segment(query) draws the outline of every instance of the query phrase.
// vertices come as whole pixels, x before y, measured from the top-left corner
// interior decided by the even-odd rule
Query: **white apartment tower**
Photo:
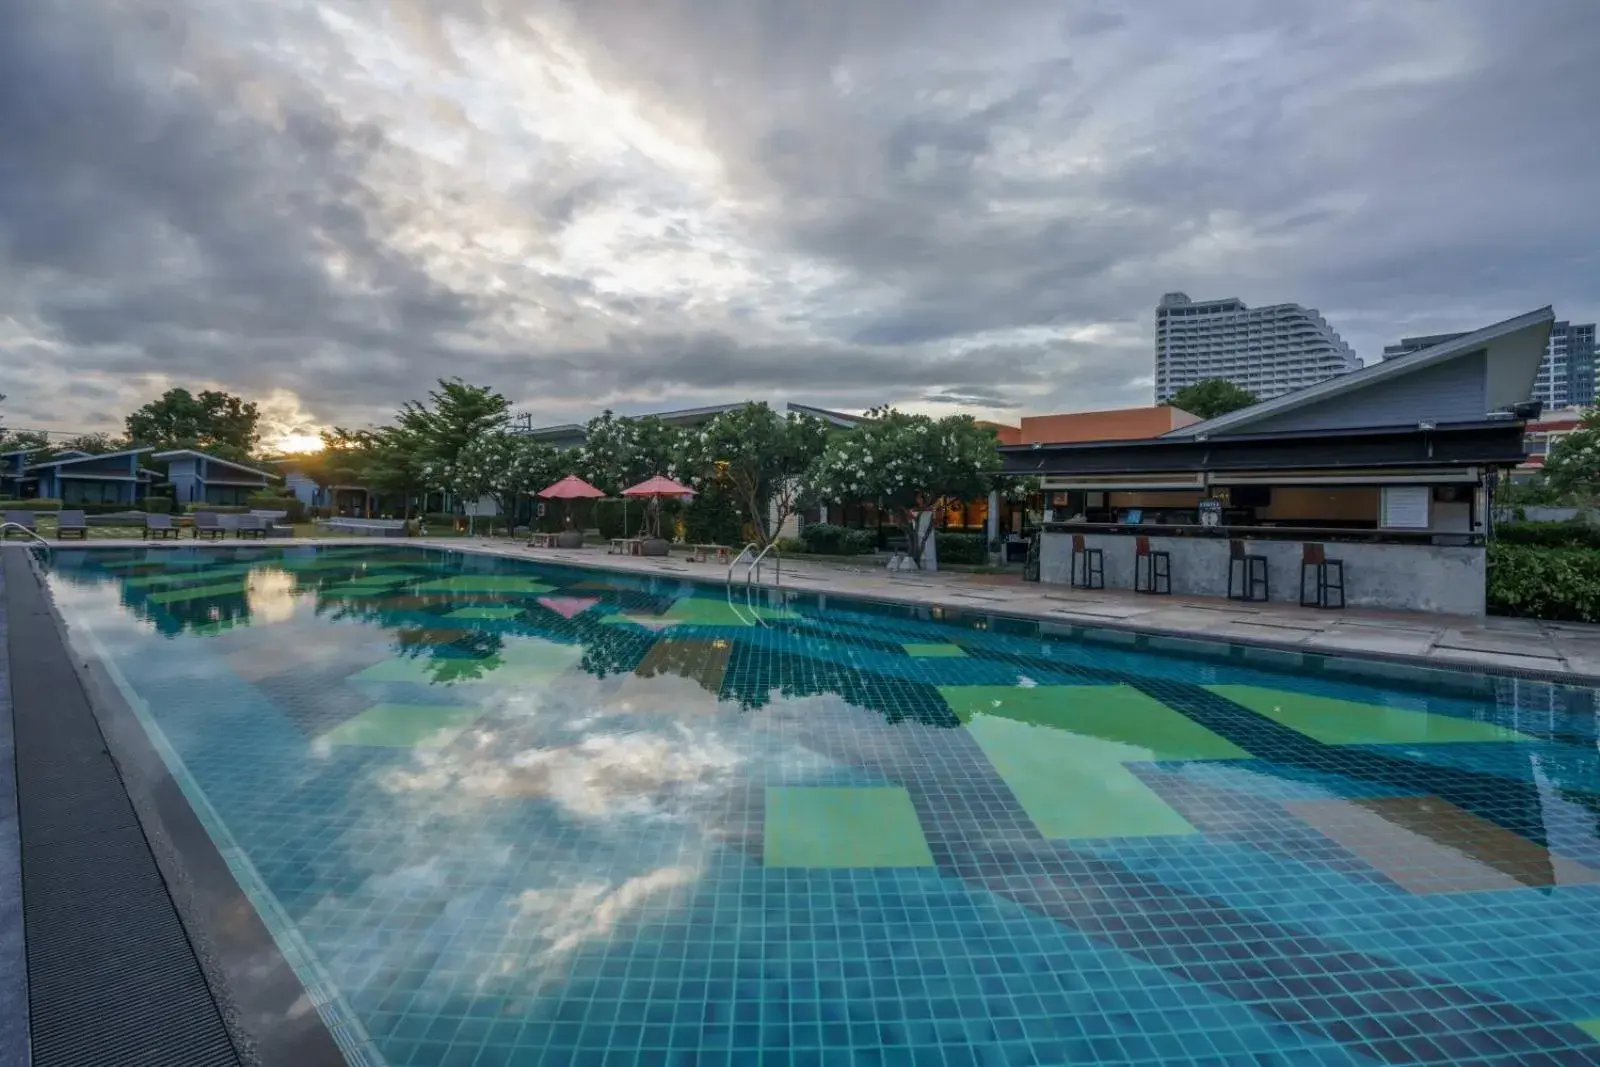
[[[1362,367],[1361,361],[1318,311],[1290,303],[1250,309],[1238,298],[1194,302],[1182,292],[1165,293],[1156,311],[1155,399],[1160,404],[1185,387],[1209,379],[1226,379],[1265,400]]]

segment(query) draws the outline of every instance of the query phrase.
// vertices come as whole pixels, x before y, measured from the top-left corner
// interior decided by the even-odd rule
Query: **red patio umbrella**
[[[575,475],[568,475],[542,490],[535,495],[547,499],[557,499],[567,501],[565,519],[566,526],[572,526],[570,501],[580,499],[604,499],[605,493],[582,479]]]
[[[642,497],[650,499],[653,505],[650,511],[655,535],[659,537],[659,500],[663,498],[673,498],[684,499],[695,495],[693,490],[661,475],[658,475],[622,491],[624,497]]]

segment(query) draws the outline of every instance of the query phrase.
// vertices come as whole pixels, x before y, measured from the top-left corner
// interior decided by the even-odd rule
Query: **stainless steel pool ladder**
[[[729,606],[743,623],[748,623],[732,596],[735,568],[743,562],[746,566],[744,576],[745,606],[750,612],[755,622],[765,628],[768,626],[754,603],[755,582],[759,580],[762,563],[768,555],[772,555],[776,581],[781,583],[781,557],[774,542],[752,555],[752,551],[758,548],[757,542],[750,542],[730,561],[726,586],[726,595]]]
[[[0,526],[0,542],[7,538],[11,529],[19,530],[43,547],[47,564],[52,558],[53,548],[49,541],[44,538],[35,531],[19,523],[13,522],[2,522]]]

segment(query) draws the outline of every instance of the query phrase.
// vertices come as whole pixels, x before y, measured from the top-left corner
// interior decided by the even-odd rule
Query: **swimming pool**
[[[1600,1063],[1600,776],[1594,692],[1542,683],[1345,661],[847,599],[772,594],[750,607],[713,585],[401,547],[60,550],[48,582],[74,642],[113,678],[352,1062],[427,1067],[594,1064],[902,1065]]]

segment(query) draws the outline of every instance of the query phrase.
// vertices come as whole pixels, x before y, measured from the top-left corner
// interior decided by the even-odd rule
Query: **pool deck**
[[[1520,673],[1592,683],[1600,681],[1600,625],[1492,617],[1476,618],[1352,609],[1329,611],[1272,603],[1245,603],[1221,599],[1146,595],[1114,590],[1088,591],[1021,581],[1020,575],[961,572],[890,573],[882,565],[811,562],[791,557],[782,561],[781,587],[813,593],[851,595],[904,603],[1010,615],[1073,625],[1117,628],[1334,655],[1363,656],[1502,673]],[[395,539],[352,537],[272,540],[268,546],[359,544],[425,547],[705,581],[725,581],[729,568],[715,563],[694,563],[681,554],[657,559],[611,555],[602,546],[568,550],[528,548],[523,542],[500,538]],[[194,541],[156,543],[107,539],[91,542],[92,547],[193,547]],[[761,585],[778,585],[765,573]]]

